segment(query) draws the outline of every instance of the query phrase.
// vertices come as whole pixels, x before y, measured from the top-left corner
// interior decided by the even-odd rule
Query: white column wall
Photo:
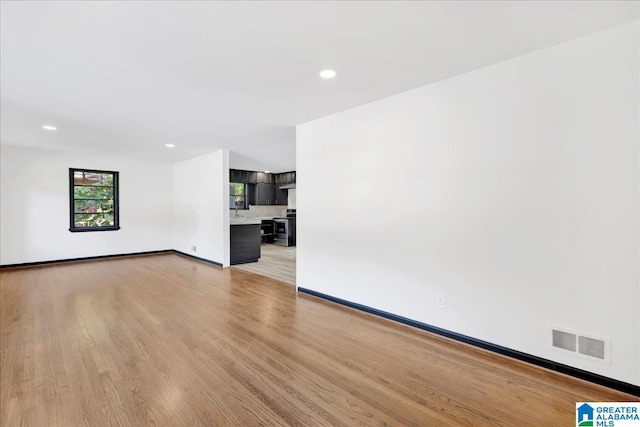
[[[229,186],[228,167],[228,150],[221,150],[182,162],[173,164],[173,217],[173,248],[179,251],[227,266],[229,265],[229,210],[225,202],[228,201]],[[195,252],[191,246],[196,246]]]

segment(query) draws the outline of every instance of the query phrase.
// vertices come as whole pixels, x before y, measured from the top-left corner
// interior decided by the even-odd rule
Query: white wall
[[[171,166],[138,161],[67,152],[0,146],[0,264],[4,265],[84,257],[171,249],[172,205],[172,191]],[[120,171],[120,231],[70,233],[69,228],[69,168],[81,168]]]
[[[228,150],[220,150],[209,154],[178,163],[173,165],[173,186],[174,190],[173,199],[173,248],[182,252],[222,264],[225,267],[229,266],[229,210],[227,204],[229,192]],[[196,245],[196,251],[191,250],[192,245]]]
[[[305,124],[297,128],[298,241],[297,284],[303,287],[637,385],[640,384],[639,163],[639,112],[638,23],[635,22],[426,86]],[[613,339],[611,365],[566,355],[550,348],[549,324]],[[436,309],[437,293],[446,294],[447,309]]]
[[[229,266],[229,211],[223,202],[228,199],[228,152],[223,150],[173,165],[146,162],[59,151],[23,148],[3,145],[0,149],[0,265],[5,265],[86,257],[174,249]],[[68,171],[69,167],[120,171],[120,230],[114,231],[69,233],[69,216]],[[197,251],[191,251],[191,245],[196,245]]]
[[[288,209],[296,209],[296,189],[289,189],[288,192]]]

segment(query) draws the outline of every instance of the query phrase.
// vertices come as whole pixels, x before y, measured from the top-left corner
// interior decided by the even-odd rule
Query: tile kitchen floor
[[[296,284],[296,246],[285,247],[267,243],[261,244],[261,257],[258,262],[236,265],[231,268],[247,271],[281,281],[292,285]]]

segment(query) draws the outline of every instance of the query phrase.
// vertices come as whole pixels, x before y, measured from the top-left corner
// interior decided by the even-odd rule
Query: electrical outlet
[[[196,245],[192,245],[191,248],[191,249],[193,252],[197,252],[197,248]]]
[[[441,309],[445,309],[446,307],[446,299],[444,294],[437,294],[436,297],[436,306]]]

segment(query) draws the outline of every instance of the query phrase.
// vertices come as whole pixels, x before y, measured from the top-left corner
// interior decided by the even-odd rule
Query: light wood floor
[[[296,284],[296,246],[288,247],[265,243],[261,245],[261,257],[258,262],[242,264],[231,267],[246,271],[294,285]]]
[[[335,426],[376,425],[415,426],[575,426],[575,401],[638,400],[627,395],[538,368],[298,293],[293,287],[237,269],[222,269],[173,254],[5,271],[0,272],[0,386],[0,426],[199,426],[260,426],[264,425]]]

